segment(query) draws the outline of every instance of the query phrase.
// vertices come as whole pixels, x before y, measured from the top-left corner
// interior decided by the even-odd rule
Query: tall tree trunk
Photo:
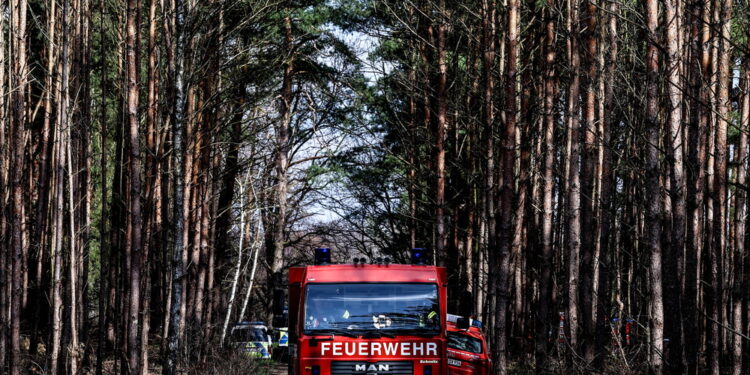
[[[671,164],[670,194],[672,213],[672,228],[671,243],[664,248],[664,295],[665,299],[664,312],[669,319],[665,319],[665,337],[669,339],[665,359],[672,371],[678,373],[683,372],[682,357],[682,345],[680,297],[682,290],[679,277],[685,241],[686,213],[686,183],[684,169],[682,118],[682,83],[680,69],[683,51],[679,41],[680,27],[679,0],[666,0],[665,5],[664,22],[666,26],[666,59],[665,66],[667,79],[668,117],[667,131],[671,144],[665,145]]]
[[[658,5],[656,0],[647,0],[646,7],[646,21],[649,41],[647,49],[646,64],[647,71],[646,134],[646,212],[647,244],[650,253],[649,276],[651,288],[650,302],[651,308],[651,321],[649,363],[651,371],[658,374],[662,372],[663,364],[662,354],[663,348],[664,310],[662,292],[662,252],[660,244],[661,234],[661,196],[659,180],[660,173],[659,162],[659,138],[660,130],[658,118],[658,89],[659,61],[657,41],[658,13]]]
[[[745,179],[744,183],[747,184],[748,152],[747,136],[746,132],[750,130],[750,55],[746,54],[743,63],[743,72],[741,84],[741,98],[740,109],[741,113],[740,124],[741,137],[744,137],[745,147],[741,152],[743,156],[740,160],[740,168],[745,170]],[[750,329],[750,256],[745,255],[741,258],[743,262],[743,270],[741,286],[742,292],[742,330],[746,335]],[[750,344],[744,339],[742,351],[742,369],[745,373],[750,372]],[[747,191],[742,191],[743,198],[747,203]],[[750,51],[750,38],[747,41],[747,47]],[[743,228],[744,234],[747,234],[747,228]],[[745,250],[744,242],[741,249]],[[745,215],[748,210],[745,206]],[[747,219],[745,223],[747,226]]]
[[[513,228],[513,204],[516,126],[517,106],[517,77],[519,0],[509,0],[507,12],[507,62],[505,88],[505,130],[502,141],[502,180],[499,205],[501,210],[499,223],[500,231],[498,238],[498,253],[494,255],[498,258],[499,271],[497,291],[497,300],[495,346],[497,353],[497,363],[495,373],[499,375],[508,374],[508,341],[507,316],[510,299],[510,287],[512,271],[511,266],[511,252]]]
[[[10,334],[10,375],[17,375],[21,374],[21,347],[20,342],[21,310],[23,291],[23,260],[21,255],[25,253],[23,238],[23,206],[24,188],[23,184],[25,147],[24,142],[27,118],[27,109],[26,94],[28,70],[26,51],[26,17],[28,5],[26,0],[16,0],[12,5],[10,12],[12,22],[11,31],[13,52],[9,87],[12,89],[10,98],[12,146],[13,151],[12,158],[12,205],[13,209],[11,221],[12,225],[11,233],[12,241],[11,275]]]
[[[478,270],[480,285],[487,284],[487,290],[483,298],[478,298],[476,311],[484,316],[485,308],[493,304],[496,290],[496,273],[489,272],[489,277],[485,278],[485,267],[492,267],[497,264],[495,255],[486,256],[490,249],[495,249],[496,239],[496,214],[495,151],[496,144],[495,137],[494,76],[496,41],[496,0],[486,0],[483,4],[484,9],[483,30],[484,53],[483,58],[484,86],[483,135],[485,143],[483,156],[485,160],[484,171],[483,212],[484,240],[480,246],[479,266]],[[486,298],[488,303],[483,303]]]
[[[746,231],[746,191],[741,187],[746,186],[747,178],[747,153],[748,143],[747,110],[742,108],[739,126],[739,144],[737,145],[735,157],[737,161],[736,183],[734,211],[734,234],[732,238],[734,246],[732,300],[733,328],[739,332],[747,332],[746,327],[743,323],[743,300],[742,281],[747,269],[743,269],[745,253]],[[737,334],[732,335],[733,371],[735,375],[741,375],[743,366],[743,337]],[[749,76],[746,70],[741,83],[746,86],[745,82]],[[742,100],[747,101],[747,94],[744,94]],[[745,106],[744,102],[739,105]]]
[[[107,311],[111,308],[108,297],[109,285],[107,276],[111,271],[109,260],[110,254],[109,229],[107,225],[109,214],[109,205],[107,192],[109,188],[107,182],[108,160],[106,152],[101,152],[100,159],[100,177],[101,195],[100,243],[99,265],[100,269],[98,301],[98,335],[96,357],[96,375],[103,375],[105,348],[107,341]],[[105,149],[108,142],[108,137],[107,94],[109,81],[106,76],[107,66],[104,50],[104,43],[100,43],[100,84],[101,88],[100,109],[100,139],[101,150]],[[106,0],[100,0],[100,25],[99,36],[101,41],[105,39],[104,16],[106,5]]]
[[[51,258],[53,262],[52,311],[52,329],[51,346],[49,362],[50,374],[59,374],[58,365],[60,351],[62,328],[62,287],[61,283],[62,263],[63,230],[64,198],[64,167],[62,163],[64,153],[62,144],[58,141],[55,145],[55,154],[54,163],[56,164],[55,179],[55,190],[54,227],[52,231]],[[57,137],[60,138],[60,132],[58,126]],[[60,119],[59,114],[58,110],[58,119]]]
[[[81,54],[80,59],[80,87],[79,91],[81,118],[81,156],[79,162],[79,180],[78,185],[82,195],[79,207],[80,222],[82,227],[77,261],[79,265],[78,295],[80,308],[78,316],[81,333],[79,338],[81,343],[89,343],[89,315],[90,311],[89,286],[91,247],[92,207],[94,187],[92,175],[92,127],[91,66],[92,22],[92,0],[82,0],[79,5]],[[83,356],[81,366],[90,367],[90,357],[92,345],[85,345],[85,352],[79,353]]]
[[[290,146],[289,134],[292,115],[294,61],[293,48],[292,20],[289,9],[285,9],[285,15],[283,20],[284,34],[284,64],[283,77],[279,107],[279,120],[276,124],[276,152],[275,159],[276,181],[276,219],[274,224],[273,245],[271,253],[270,288],[271,295],[274,295],[276,289],[281,287],[284,249],[285,245],[285,235],[288,198],[288,179],[287,172],[289,163],[288,159]],[[277,301],[273,299],[271,315],[278,309]]]
[[[68,371],[72,374],[77,374],[78,358],[77,291],[77,262],[76,223],[74,192],[74,166],[72,161],[71,138],[72,123],[69,109],[70,97],[70,39],[70,5],[68,0],[64,0],[62,8],[62,37],[60,99],[58,103],[60,116],[58,124],[59,134],[58,142],[62,142],[58,163],[62,166],[61,173],[67,172],[68,178],[68,203],[69,217],[68,221],[69,229],[69,260],[68,265],[69,277],[68,281],[69,285],[68,295],[70,304],[68,309],[69,327],[67,327],[69,338],[69,345],[67,349]],[[62,253],[62,247],[56,250]],[[62,231],[58,236],[64,236]]]
[[[180,337],[183,318],[181,306],[184,305],[183,297],[184,277],[183,260],[184,248],[184,218],[185,206],[179,202],[184,202],[184,177],[186,173],[184,159],[185,151],[183,143],[183,139],[185,132],[185,118],[184,114],[186,101],[185,94],[184,70],[185,66],[185,50],[187,38],[186,12],[183,0],[174,0],[176,45],[174,59],[169,60],[174,62],[174,66],[170,66],[170,70],[174,75],[174,92],[172,128],[173,144],[173,157],[174,177],[173,181],[174,195],[173,217],[174,223],[174,243],[172,251],[172,289],[168,344],[163,369],[163,375],[177,375],[177,361],[180,348]]]
[[[596,144],[597,127],[596,122],[596,94],[598,82],[598,4],[594,1],[586,1],[585,10],[580,29],[585,39],[584,54],[584,67],[586,72],[582,78],[584,90],[582,97],[583,105],[582,111],[583,121],[580,130],[583,134],[583,152],[581,156],[581,164],[582,168],[580,180],[581,218],[582,223],[580,268],[581,272],[581,284],[580,293],[582,328],[581,342],[584,358],[589,364],[593,361],[595,353],[594,283],[595,270],[594,261],[596,242],[596,212],[594,181],[595,175],[595,170],[598,159]],[[576,111],[570,115],[577,115]]]
[[[253,242],[251,245],[250,252],[254,251],[253,260],[246,293],[242,303],[240,311],[237,320],[240,321],[244,320],[246,310],[252,293],[258,262],[258,255],[261,249],[261,239],[260,232],[262,221],[258,217],[256,224],[256,230],[253,232],[255,235]],[[254,190],[252,194],[253,195],[252,202],[257,199]],[[250,225],[249,221],[247,225]],[[250,231],[248,230],[248,236]],[[253,190],[251,186],[251,191]]]
[[[543,369],[547,360],[548,334],[553,317],[551,313],[552,289],[553,233],[553,216],[554,204],[553,200],[555,184],[555,156],[556,150],[554,137],[556,105],[558,91],[557,72],[555,65],[557,57],[555,48],[556,28],[556,16],[552,10],[556,4],[556,0],[547,0],[545,27],[544,64],[544,104],[543,109],[544,139],[543,180],[542,204],[541,257],[539,287],[539,307],[536,317],[535,325],[536,351],[536,365],[538,369]]]
[[[601,367],[605,361],[607,347],[613,338],[610,334],[611,308],[611,298],[613,294],[617,295],[617,289],[613,291],[610,282],[610,273],[617,254],[610,254],[610,240],[614,222],[615,212],[612,198],[615,193],[614,186],[613,164],[614,144],[612,140],[612,129],[616,128],[616,120],[614,108],[615,102],[615,71],[617,67],[618,55],[618,32],[619,2],[609,2],[606,12],[608,12],[606,29],[609,45],[604,57],[603,77],[604,93],[601,123],[602,164],[600,194],[601,219],[600,224],[600,247],[598,267],[599,272],[596,323],[596,367]],[[618,316],[621,322],[623,316]]]
[[[724,309],[726,305],[724,295],[725,290],[724,279],[724,260],[728,235],[726,225],[727,211],[727,134],[731,104],[729,96],[730,78],[730,68],[732,49],[730,37],[732,8],[732,0],[725,0],[713,6],[721,6],[719,21],[718,80],[718,90],[716,100],[717,110],[716,115],[717,119],[715,136],[713,194],[713,233],[711,253],[712,257],[712,288],[714,308],[719,315],[713,325],[723,324],[725,318]],[[720,362],[720,353],[722,352],[723,334],[719,332],[718,339],[713,342],[710,355],[714,362]],[[719,370],[716,364],[712,364],[712,373]]]
[[[231,261],[231,257],[227,250],[230,248],[229,243],[229,233],[234,215],[232,215],[233,207],[235,184],[239,170],[239,153],[242,140],[242,135],[243,115],[245,112],[245,102],[244,95],[246,87],[243,83],[239,83],[236,91],[238,98],[236,112],[231,119],[231,131],[229,149],[226,155],[224,170],[222,174],[222,178],[221,189],[219,194],[215,236],[216,240],[215,246],[217,262],[217,269],[219,272],[218,279],[223,280]],[[233,305],[229,302],[227,313],[224,315],[229,316]],[[244,210],[243,205],[240,210]],[[242,194],[240,198],[242,201]]]
[[[446,12],[445,0],[440,0],[438,5],[436,47],[438,69],[437,80],[437,105],[435,139],[435,170],[436,176],[435,197],[436,205],[435,212],[437,237],[435,250],[438,265],[445,266],[449,256],[446,249],[445,208],[445,142],[447,123],[448,100],[447,95],[446,37],[447,21],[448,16]],[[454,282],[458,282],[454,278],[457,273],[455,268],[449,272]]]
[[[151,319],[150,307],[153,297],[157,296],[151,287],[152,273],[152,266],[157,267],[158,262],[154,262],[151,258],[156,258],[162,251],[161,241],[157,239],[161,230],[160,224],[161,214],[160,210],[161,198],[161,163],[157,159],[159,152],[157,121],[159,109],[158,92],[158,62],[157,57],[158,49],[156,45],[157,33],[157,0],[150,0],[149,5],[147,92],[146,130],[145,193],[147,205],[144,210],[145,226],[144,244],[141,259],[144,274],[141,281],[142,289],[145,293],[141,308],[143,312],[141,328],[141,373],[148,373],[148,348],[150,323]]]
[[[578,345],[578,321],[579,315],[578,310],[579,260],[581,249],[581,191],[580,176],[581,144],[583,140],[583,130],[579,124],[580,58],[578,48],[578,22],[579,0],[570,0],[570,19],[572,36],[569,41],[570,81],[568,90],[567,107],[567,116],[569,116],[569,144],[570,150],[568,154],[569,161],[567,199],[568,226],[567,231],[568,251],[567,290],[568,294],[567,309],[570,339],[570,344],[574,349]]]
[[[242,267],[242,256],[244,248],[244,240],[246,236],[245,214],[246,210],[244,202],[244,184],[240,183],[240,231],[236,269],[232,281],[232,285],[227,308],[222,328],[221,334],[220,345],[225,345],[226,334],[233,310],[236,293],[240,278],[240,274]]]
[[[687,171],[687,180],[692,182],[687,185],[688,204],[685,261],[685,283],[682,302],[684,323],[685,351],[687,374],[695,375],[697,371],[699,339],[697,308],[700,288],[698,282],[699,269],[698,265],[703,241],[703,192],[705,181],[704,164],[707,133],[708,112],[706,108],[707,90],[702,88],[702,69],[708,69],[708,51],[703,48],[703,38],[708,38],[703,34],[708,34],[708,25],[701,19],[707,15],[706,0],[694,0],[689,4],[692,9],[690,25],[689,106],[688,131],[689,135],[688,150],[688,159],[690,167]]]
[[[47,277],[44,268],[46,260],[45,256],[47,233],[47,225],[50,195],[49,191],[55,191],[49,183],[51,168],[51,151],[52,143],[50,139],[51,125],[54,116],[53,109],[53,97],[55,93],[57,82],[55,74],[56,53],[57,39],[56,41],[57,17],[56,2],[50,2],[47,16],[48,36],[46,75],[45,77],[44,104],[45,109],[43,121],[40,151],[39,195],[35,209],[35,223],[32,236],[36,249],[35,290],[32,295],[34,306],[34,327],[30,344],[32,352],[36,348],[39,341],[39,328],[44,328],[43,313],[48,312],[47,303],[44,297],[44,288],[42,284]]]
[[[8,120],[6,108],[6,66],[8,68],[6,51],[8,50],[6,46],[5,25],[5,17],[0,17],[0,169],[0,190],[7,191],[8,187],[8,178],[9,168],[5,168],[6,163],[9,159],[7,152],[8,149],[6,131]],[[9,275],[5,272],[0,278],[0,320],[7,322],[10,320],[8,314],[8,305],[10,299],[7,293],[9,280]],[[7,324],[0,324],[0,369],[5,369],[7,364],[8,340],[8,328]],[[6,232],[6,225],[8,218],[4,215],[7,211],[7,205],[5,197],[0,197],[0,236],[4,236]],[[7,269],[8,266],[5,248],[5,243],[0,243],[0,247],[4,248],[0,253],[0,269]]]
[[[708,82],[708,111],[709,115],[708,128],[708,146],[706,150],[706,200],[705,204],[706,216],[705,228],[706,233],[703,277],[708,280],[708,285],[704,286],[704,299],[708,316],[705,323],[706,337],[704,345],[706,352],[706,365],[713,375],[719,374],[721,361],[719,344],[721,340],[722,329],[719,325],[721,318],[720,294],[719,268],[720,258],[714,245],[715,235],[714,217],[716,213],[716,130],[718,126],[718,116],[717,97],[718,93],[719,49],[720,43],[717,30],[720,30],[721,1],[710,0],[710,12],[708,28],[712,31],[706,42],[709,53],[709,68],[706,75]]]
[[[131,240],[127,255],[130,260],[130,273],[127,279],[129,283],[129,304],[128,343],[129,373],[137,373],[141,367],[141,342],[139,337],[141,320],[141,279],[142,252],[141,178],[141,163],[139,129],[139,66],[137,57],[138,53],[138,20],[140,4],[137,0],[128,0],[127,17],[126,63],[127,77],[127,103],[126,107],[130,157],[129,189],[130,203],[129,219]]]

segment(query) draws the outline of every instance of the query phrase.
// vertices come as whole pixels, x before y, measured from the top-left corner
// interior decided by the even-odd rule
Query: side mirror
[[[456,324],[457,328],[461,330],[468,330],[470,327],[470,322],[469,318],[463,317],[461,317],[457,319]]]

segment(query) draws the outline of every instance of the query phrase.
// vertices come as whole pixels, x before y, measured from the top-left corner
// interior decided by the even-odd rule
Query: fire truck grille
[[[413,363],[410,361],[389,361],[375,362],[353,361],[333,361],[331,364],[331,375],[413,375]]]

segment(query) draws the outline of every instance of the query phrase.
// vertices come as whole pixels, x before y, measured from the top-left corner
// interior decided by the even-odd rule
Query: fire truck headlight
[[[319,375],[321,374],[320,367],[319,365],[314,365],[312,366],[311,375]]]
[[[428,365],[423,367],[423,375],[431,375],[433,374],[432,367],[431,365]]]

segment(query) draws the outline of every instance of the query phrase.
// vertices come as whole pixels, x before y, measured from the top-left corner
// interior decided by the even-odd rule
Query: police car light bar
[[[446,318],[448,322],[456,323],[461,316],[453,314],[447,314]],[[476,328],[482,329],[484,324],[480,321],[474,319],[470,319],[470,322],[471,326],[478,327]]]
[[[331,253],[330,248],[316,248],[315,251],[314,260],[314,264],[317,265],[326,265],[331,263]]]
[[[265,322],[259,321],[243,321],[239,322],[235,325],[241,326],[260,325],[265,325]]]

